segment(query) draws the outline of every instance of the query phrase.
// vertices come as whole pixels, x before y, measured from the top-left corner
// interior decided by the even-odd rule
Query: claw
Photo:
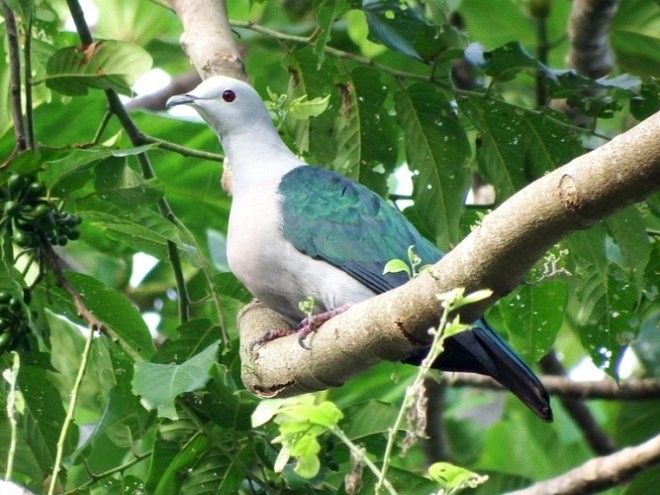
[[[276,328],[268,330],[264,335],[250,343],[249,348],[251,352],[255,346],[265,344],[271,341],[294,333],[298,333],[298,342],[300,346],[307,350],[312,350],[305,342],[305,338],[311,333],[314,332],[322,325],[333,317],[347,310],[349,306],[345,305],[325,312],[310,316],[302,320],[297,329],[285,328]]]

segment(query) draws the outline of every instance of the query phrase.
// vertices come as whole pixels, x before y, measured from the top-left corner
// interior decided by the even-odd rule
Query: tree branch
[[[20,56],[17,27],[14,14],[10,7],[2,0],[2,12],[5,20],[10,68],[10,83],[12,114],[16,144],[16,147],[19,151],[27,149],[27,143],[23,121],[23,116],[21,98],[21,75]]]
[[[243,61],[237,46],[234,42],[233,35],[228,20],[225,1],[211,0],[168,0],[182,24],[184,30],[180,41],[183,49],[197,69],[203,79],[220,74],[247,81]]]
[[[549,394],[582,399],[621,400],[655,400],[660,399],[660,381],[652,378],[623,381],[617,383],[609,379],[594,381],[573,381],[565,377],[549,375],[541,375],[540,379]],[[468,373],[444,373],[442,377],[442,381],[454,387],[472,387],[496,390],[504,390],[504,387],[489,377]]]
[[[604,76],[611,70],[612,60],[609,44],[609,27],[618,5],[618,0],[573,0],[571,12],[568,24],[568,33],[570,44],[570,49],[565,62],[583,75],[595,78]]]
[[[465,287],[467,293],[486,288],[493,289],[493,296],[484,302],[469,307],[462,315],[465,321],[472,321],[482,314],[483,310],[515,287],[533,264],[556,242],[571,232],[586,228],[622,208],[660,189],[660,112],[597,149],[574,160],[539,179],[517,193],[486,217],[474,231],[432,268],[403,286],[356,305],[323,325],[311,338],[311,350],[301,348],[295,335],[277,339],[251,351],[248,345],[268,329],[285,325],[282,319],[259,303],[248,305],[239,317],[244,382],[247,388],[264,397],[292,395],[339,385],[380,360],[400,360],[415,346],[429,342],[428,328],[437,324],[439,306],[435,295],[457,287]]]
[[[508,495],[552,495],[556,494],[569,495],[585,495],[598,492],[610,487],[618,485],[628,480],[641,471],[660,462],[660,435],[658,435],[637,446],[626,448],[608,456],[591,459],[582,465],[554,478],[533,485],[527,488],[508,493]]]

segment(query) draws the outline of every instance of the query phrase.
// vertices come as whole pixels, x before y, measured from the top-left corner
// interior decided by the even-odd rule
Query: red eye
[[[236,95],[234,91],[230,90],[225,90],[222,95],[222,99],[227,102],[229,103],[234,101],[236,97]]]

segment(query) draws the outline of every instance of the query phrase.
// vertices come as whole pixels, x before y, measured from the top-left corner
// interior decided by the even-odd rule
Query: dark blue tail
[[[460,371],[476,373],[489,376],[510,390],[531,410],[541,418],[547,421],[552,421],[553,416],[549,401],[549,397],[543,385],[532,371],[515,352],[484,320],[480,319],[474,323],[473,328],[449,338],[445,341],[445,348],[443,352],[433,365],[434,368],[446,371]],[[408,360],[413,363],[419,361],[419,355]]]

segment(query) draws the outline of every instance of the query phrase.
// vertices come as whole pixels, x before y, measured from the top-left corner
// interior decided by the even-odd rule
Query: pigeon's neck
[[[271,184],[278,181],[281,177],[293,169],[305,163],[294,155],[282,141],[274,127],[260,129],[254,128],[241,132],[234,132],[220,137],[231,170],[232,194],[235,196],[245,190],[253,189],[260,184]]]

